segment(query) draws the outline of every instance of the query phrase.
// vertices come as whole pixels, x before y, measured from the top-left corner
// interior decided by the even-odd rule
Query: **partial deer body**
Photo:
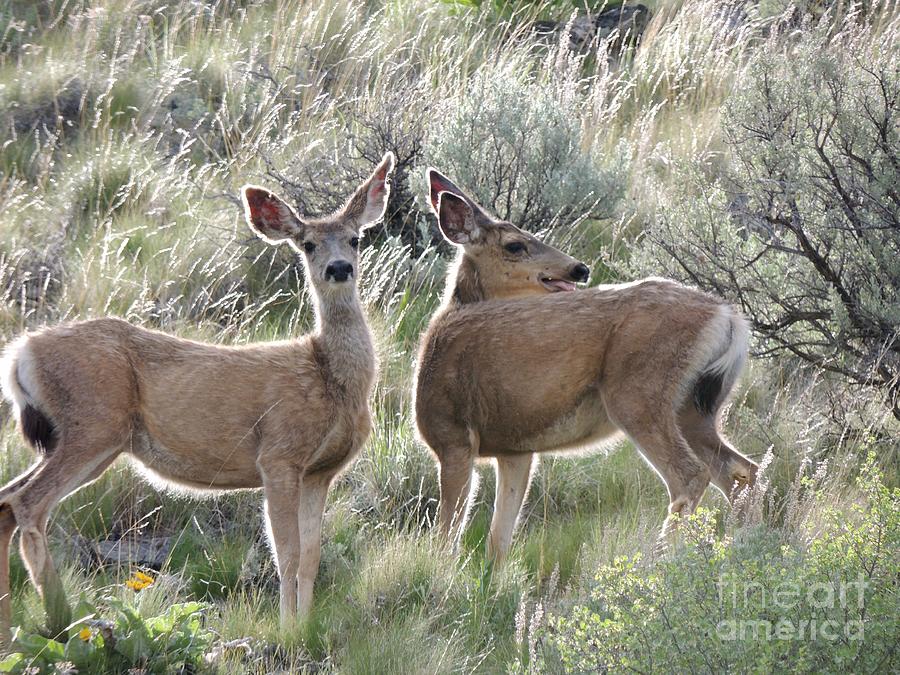
[[[719,414],[746,360],[748,329],[738,312],[720,299],[662,278],[572,292],[575,282],[587,280],[586,267],[507,223],[495,221],[449,180],[432,170],[428,171],[433,203],[443,235],[462,248],[441,309],[435,314],[422,341],[416,378],[416,418],[419,434],[437,456],[441,474],[440,527],[455,540],[464,526],[473,488],[472,466],[478,458],[496,458],[498,486],[488,548],[496,559],[507,554],[518,513],[528,489],[535,454],[597,447],[626,433],[667,485],[670,498],[669,515],[694,510],[710,480],[728,496],[737,482],[752,483],[757,465],[733,449],[719,432]]]
[[[43,597],[51,631],[56,635],[68,625],[72,617],[48,549],[46,529],[51,509],[68,494],[99,477],[120,454],[130,455],[149,473],[167,483],[194,491],[264,488],[266,520],[281,579],[280,602],[282,620],[309,611],[319,559],[321,522],[328,488],[336,474],[359,452],[371,429],[368,400],[376,369],[372,340],[356,289],[357,243],[362,229],[382,216],[388,194],[387,177],[394,160],[389,154],[343,208],[325,219],[302,219],[277,197],[264,189],[247,186],[242,192],[248,222],[254,231],[272,244],[286,241],[302,252],[315,301],[317,324],[315,333],[295,340],[236,347],[217,346],[182,339],[110,318],[58,326],[25,335],[7,348],[2,369],[4,394],[11,400],[27,440],[41,453],[40,462],[0,491],[0,639],[8,639],[10,612],[8,568],[9,543],[16,528],[21,529],[21,552],[33,581]]]

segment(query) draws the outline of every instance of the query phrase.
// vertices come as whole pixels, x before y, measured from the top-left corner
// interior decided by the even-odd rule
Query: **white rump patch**
[[[0,360],[0,386],[2,386],[3,396],[13,405],[17,418],[28,403],[38,408],[37,398],[39,389],[35,372],[36,368],[33,356],[28,344],[28,336],[22,336],[11,343],[6,347]]]
[[[749,327],[745,319],[729,305],[719,305],[717,313],[701,331],[693,358],[686,371],[687,377],[683,380],[680,394],[682,398],[689,394],[688,389],[700,375],[706,373],[723,375],[726,380],[726,389],[730,389],[744,367],[749,346]]]

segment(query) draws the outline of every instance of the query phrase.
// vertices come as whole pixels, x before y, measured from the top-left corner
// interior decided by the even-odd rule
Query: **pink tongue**
[[[576,287],[575,283],[568,281],[556,279],[546,281],[547,285],[552,286],[562,291],[575,291]]]

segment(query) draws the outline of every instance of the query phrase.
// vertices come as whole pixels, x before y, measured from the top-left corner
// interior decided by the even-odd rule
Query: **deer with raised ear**
[[[476,460],[493,459],[497,471],[496,497],[488,542],[488,555],[498,561],[506,556],[538,453],[592,449],[627,434],[665,483],[670,501],[663,534],[670,529],[675,515],[693,511],[710,481],[726,495],[755,480],[757,465],[732,447],[720,433],[720,413],[746,361],[749,329],[738,311],[720,299],[668,280],[652,278],[632,283],[572,291],[589,277],[588,267],[506,221],[495,219],[447,178],[431,168],[427,172],[431,204],[444,237],[460,249],[449,274],[443,303],[431,320],[420,346],[415,382],[415,411],[418,434],[436,455],[440,472],[439,528],[455,543],[464,527],[475,487],[473,469]]]
[[[62,498],[99,477],[121,453],[128,455],[151,477],[178,488],[201,492],[263,488],[266,522],[280,577],[281,621],[309,612],[320,555],[321,523],[328,489],[335,476],[358,454],[370,431],[369,397],[377,368],[373,343],[357,290],[359,237],[364,229],[382,217],[387,203],[393,155],[389,153],[340,210],[321,219],[301,217],[276,195],[261,187],[245,186],[241,195],[248,224],[255,233],[271,244],[286,242],[301,253],[315,304],[316,326],[312,334],[285,341],[229,347],[191,341],[110,318],[61,325],[26,334],[7,347],[1,369],[3,392],[12,404],[25,438],[40,454],[39,462],[0,490],[0,639],[10,639],[9,548],[15,529],[21,529],[20,550],[32,581],[43,598],[51,634],[62,634],[71,621],[71,612],[49,551],[46,530],[51,510]]]

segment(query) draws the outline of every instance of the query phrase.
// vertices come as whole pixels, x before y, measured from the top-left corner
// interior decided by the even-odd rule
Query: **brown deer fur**
[[[323,219],[300,219],[289,206],[265,189],[248,186],[241,190],[247,219],[254,232],[271,243],[287,242],[302,253],[315,301],[317,323],[315,333],[295,340],[236,347],[219,346],[190,341],[109,318],[58,326],[27,334],[7,347],[2,371],[4,392],[13,404],[25,432],[41,454],[40,462],[0,491],[0,619],[3,639],[8,639],[10,615],[8,564],[9,543],[16,528],[21,529],[21,552],[34,584],[42,594],[53,634],[67,627],[72,616],[48,549],[46,528],[51,509],[65,496],[99,477],[122,452],[132,457],[150,474],[189,490],[214,491],[263,487],[267,525],[281,577],[280,604],[282,620],[309,610],[319,561],[321,520],[328,488],[336,474],[354,458],[370,432],[368,400],[376,369],[372,341],[356,288],[357,242],[362,229],[382,216],[388,196],[387,176],[394,163],[389,153],[341,210]]]
[[[752,483],[758,466],[732,448],[719,432],[718,415],[746,360],[748,330],[739,313],[722,300],[662,278],[574,291],[574,281],[587,281],[587,271],[577,261],[506,222],[494,220],[447,178],[429,169],[430,198],[443,234],[461,250],[449,279],[443,304],[433,317],[421,343],[415,385],[416,422],[420,436],[434,452],[440,465],[441,501],[438,520],[443,531],[455,541],[464,526],[473,490],[473,464],[479,458],[495,458],[497,475],[496,504],[489,537],[489,552],[498,560],[507,554],[518,514],[528,489],[535,453],[592,448],[626,433],[664,481],[670,496],[669,514],[688,512],[695,508],[710,480],[728,496],[738,483]]]

